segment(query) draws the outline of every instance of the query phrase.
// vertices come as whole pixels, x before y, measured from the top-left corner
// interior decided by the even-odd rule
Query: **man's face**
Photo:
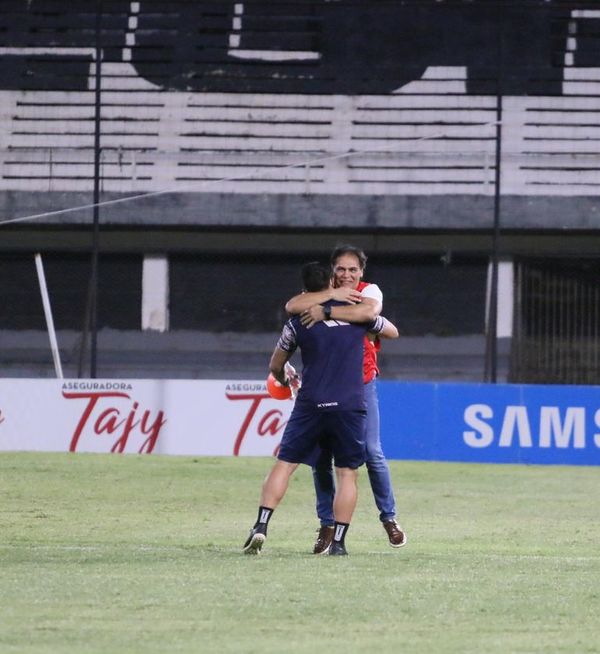
[[[342,254],[335,262],[333,268],[333,283],[334,287],[341,287],[356,288],[362,277],[363,271],[360,266],[360,262],[357,256],[353,254]]]

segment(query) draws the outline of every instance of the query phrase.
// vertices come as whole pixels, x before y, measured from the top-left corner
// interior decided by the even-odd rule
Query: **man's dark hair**
[[[343,255],[348,254],[356,256],[358,259],[360,267],[363,271],[365,269],[367,261],[367,257],[363,250],[355,246],[347,244],[343,244],[335,247],[331,255],[330,260],[331,266],[334,267],[337,259]]]
[[[329,266],[324,265],[317,261],[316,261],[303,264],[301,271],[303,287],[307,292],[315,292],[323,290],[329,287],[331,276],[331,270]]]

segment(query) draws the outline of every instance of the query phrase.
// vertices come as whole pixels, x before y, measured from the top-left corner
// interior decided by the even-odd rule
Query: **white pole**
[[[35,256],[36,266],[42,299],[47,326],[48,330],[51,349],[57,378],[63,379],[63,375],[58,346],[55,331],[50,303],[41,255],[38,252]]]

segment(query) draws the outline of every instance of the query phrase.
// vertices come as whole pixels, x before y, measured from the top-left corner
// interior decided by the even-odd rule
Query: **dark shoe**
[[[387,533],[390,545],[395,548],[403,547],[407,542],[407,538],[405,533],[394,519],[391,520],[385,521],[382,523],[384,528]]]
[[[313,554],[322,555],[327,554],[331,545],[333,539],[334,533],[334,526],[321,526],[318,531],[318,535],[313,550]]]
[[[266,540],[265,527],[264,525],[258,525],[257,527],[253,527],[250,531],[250,533],[243,547],[244,553],[256,555],[260,554],[263,544]]]
[[[345,548],[345,546],[338,542],[333,541],[330,546],[328,552],[329,556],[347,556],[348,554]]]

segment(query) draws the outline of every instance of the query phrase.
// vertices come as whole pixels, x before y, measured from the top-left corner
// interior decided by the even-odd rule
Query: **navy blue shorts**
[[[335,466],[356,469],[364,463],[366,454],[365,439],[366,411],[304,411],[295,407],[286,426],[279,449],[278,459],[291,463],[305,463],[312,466],[320,447],[330,450],[333,455]]]

